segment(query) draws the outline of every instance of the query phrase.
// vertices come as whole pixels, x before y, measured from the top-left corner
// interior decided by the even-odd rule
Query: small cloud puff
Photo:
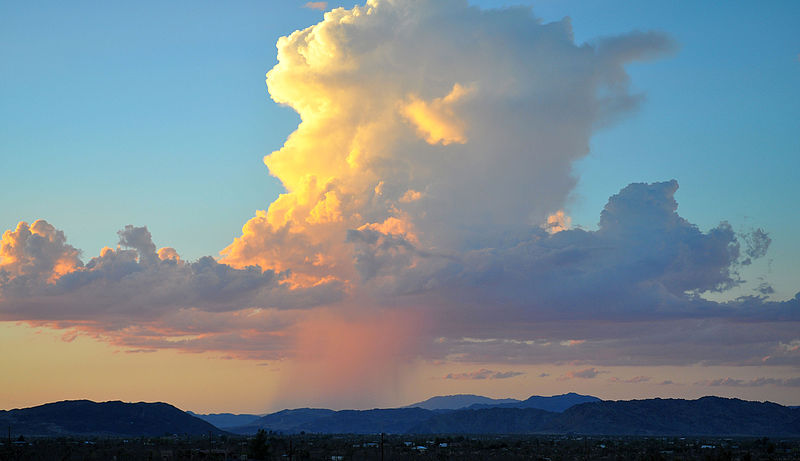
[[[606,371],[602,371],[592,367],[583,369],[570,371],[569,371],[557,379],[562,381],[574,379],[592,379],[603,373],[609,373]]]

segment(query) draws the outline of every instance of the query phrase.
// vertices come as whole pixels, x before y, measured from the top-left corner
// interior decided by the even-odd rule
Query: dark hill
[[[434,415],[422,423],[411,428],[408,432],[420,434],[446,433],[451,434],[522,434],[539,432],[550,421],[557,416],[557,413],[536,409],[502,408],[489,408],[476,410],[467,409]]]
[[[253,434],[259,429],[269,430],[287,434],[303,432],[316,433],[366,434],[377,433],[407,433],[409,429],[420,424],[437,412],[418,408],[378,409],[368,410],[347,410],[337,411],[322,409],[311,409],[285,410],[262,417],[253,424],[230,429],[238,434]]]
[[[319,433],[348,433],[359,434],[380,433],[380,432],[393,434],[408,433],[410,429],[428,419],[436,413],[429,410],[418,408],[401,408],[399,409],[345,410],[336,412],[332,414],[301,425],[295,428],[300,431]]]
[[[197,414],[188,410],[187,413],[203,420],[219,428],[223,429],[243,426],[244,425],[249,425],[253,423],[263,415],[247,414],[217,413],[213,414]]]
[[[243,434],[248,434],[255,433],[260,429],[282,433],[295,433],[300,431],[299,426],[309,423],[323,417],[337,413],[333,410],[327,409],[305,408],[299,409],[287,409],[258,418],[251,422],[242,426],[231,428],[232,432]]]
[[[768,402],[763,403],[716,397],[705,397],[697,400],[667,399],[657,399],[622,401],[603,401],[580,404],[567,409],[562,413],[548,412],[536,409],[493,408],[473,410],[467,409],[434,415],[426,421],[412,428],[411,433],[516,433],[558,434],[569,433],[603,435],[640,435],[781,436],[800,437],[800,411]]]
[[[439,396],[432,397],[426,400],[409,405],[403,408],[412,408],[416,407],[431,410],[437,410],[441,409],[452,410],[460,409],[476,405],[482,405],[487,407],[508,404],[514,404],[522,402],[516,399],[497,399],[471,394],[459,394],[455,395]]]
[[[598,402],[602,400],[593,396],[579,394],[570,392],[571,393],[546,397],[542,396],[532,396],[525,400],[512,403],[496,404],[475,404],[467,407],[471,409],[479,409],[496,407],[505,408],[518,408],[522,409],[531,408],[554,412],[562,412],[571,407],[579,404],[591,402]]]
[[[704,397],[696,400],[668,399],[656,399],[621,401],[605,401],[574,406],[552,420],[543,428],[545,432],[557,433],[572,432],[584,434],[623,435],[698,435],[721,436],[800,436],[800,411],[769,402],[756,402],[716,397]]]
[[[209,423],[188,414],[171,405],[164,403],[124,403],[120,401],[114,401],[99,403],[87,400],[77,400],[50,403],[34,407],[0,412],[0,427],[10,426],[15,434],[46,436],[77,435],[144,436],[157,436],[167,434],[219,434],[224,433]]]

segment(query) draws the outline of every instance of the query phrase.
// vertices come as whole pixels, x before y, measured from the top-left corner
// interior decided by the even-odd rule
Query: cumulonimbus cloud
[[[543,24],[527,7],[482,10],[462,0],[369,0],[365,6],[327,11],[322,22],[278,40],[278,62],[266,77],[272,100],[295,109],[302,120],[283,146],[263,160],[287,190],[243,226],[242,234],[215,258],[185,261],[170,246],[158,250],[146,228],[129,226],[120,231],[120,245],[84,262],[59,230],[42,220],[4,233],[0,255],[0,318],[69,328],[141,350],[165,348],[223,351],[250,358],[313,357],[326,373],[335,359],[330,350],[350,351],[344,365],[364,374],[371,342],[386,340],[377,350],[400,361],[417,357],[477,363],[584,363],[588,365],[731,364],[798,365],[800,350],[788,346],[799,340],[800,298],[778,303],[761,296],[716,303],[703,295],[740,285],[739,269],[767,253],[771,237],[761,229],[740,235],[725,222],[705,232],[679,215],[675,198],[678,182],[632,183],[608,200],[595,231],[572,228],[563,207],[576,182],[571,165],[588,153],[592,132],[636,108],[643,97],[631,92],[625,64],[669,53],[676,45],[658,32],[637,32],[575,44],[569,19]],[[329,319],[349,334],[326,330],[314,317]],[[398,323],[413,341],[390,333]]]

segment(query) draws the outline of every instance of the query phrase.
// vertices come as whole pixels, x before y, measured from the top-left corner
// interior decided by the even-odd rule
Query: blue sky
[[[65,231],[70,241],[88,256],[117,241],[115,232],[126,224],[148,225],[160,245],[172,245],[190,259],[217,252],[231,241],[255,210],[265,208],[282,189],[261,163],[261,157],[278,148],[299,121],[294,111],[274,104],[267,95],[263,75],[276,63],[276,38],[318,21],[323,13],[302,7],[303,1],[240,2],[223,6],[212,2],[142,3],[80,2],[76,4],[7,2],[0,6],[0,100],[0,154],[4,158],[0,178],[5,187],[0,219],[3,230],[14,227],[17,221],[45,218]],[[796,29],[800,8],[796,2],[728,2],[723,6],[693,3],[544,1],[530,4],[545,22],[571,16],[577,43],[637,29],[666,31],[681,47],[674,56],[629,66],[633,87],[647,96],[641,109],[594,135],[591,154],[575,167],[580,180],[569,209],[575,223],[592,229],[607,198],[629,182],[677,179],[682,187],[677,195],[682,215],[705,230],[727,219],[739,230],[763,226],[773,238],[772,266],[768,275],[781,297],[790,297],[798,276],[794,262],[799,258],[796,170],[800,169],[800,85],[800,39]],[[500,2],[473,2],[487,8]]]

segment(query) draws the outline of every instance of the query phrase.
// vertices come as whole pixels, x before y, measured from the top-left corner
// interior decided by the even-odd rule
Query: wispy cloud
[[[479,370],[470,372],[454,373],[450,373],[443,377],[445,379],[460,380],[472,380],[495,379],[506,379],[511,378],[525,374],[524,372],[514,371],[510,371],[500,372],[487,369],[481,369]]]
[[[746,380],[727,377],[717,379],[700,381],[695,384],[713,387],[725,386],[726,387],[760,387],[769,385],[785,387],[800,387],[800,377],[790,378],[769,378],[763,377]]]
[[[310,1],[304,4],[304,8],[313,9],[323,11],[327,8],[327,2],[323,1]]]
[[[651,377],[645,376],[636,376],[627,379],[623,379],[616,377],[612,377],[608,379],[609,382],[616,383],[632,383],[632,384],[649,382],[651,379]]]

